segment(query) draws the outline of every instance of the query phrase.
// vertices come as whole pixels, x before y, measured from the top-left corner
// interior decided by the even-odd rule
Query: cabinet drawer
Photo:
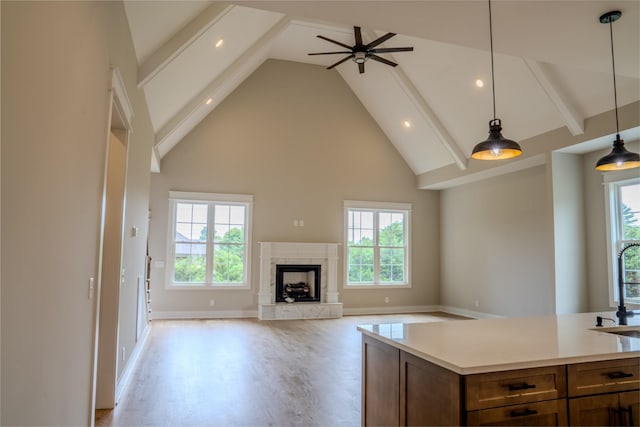
[[[564,366],[546,367],[481,374],[467,375],[465,385],[467,410],[476,410],[532,402],[562,398],[566,396],[566,375]]]
[[[570,397],[604,393],[640,389],[640,358],[630,358],[617,360],[597,362],[592,362],[568,365],[568,393]]]
[[[554,400],[517,405],[491,409],[487,409],[468,412],[467,417],[467,425],[472,426],[476,426],[489,425],[494,426],[498,425],[509,426],[567,426],[567,408],[565,399]]]

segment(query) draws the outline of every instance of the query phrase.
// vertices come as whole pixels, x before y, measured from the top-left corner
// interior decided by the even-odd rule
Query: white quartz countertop
[[[611,319],[616,316],[611,312],[472,320],[449,320],[441,322],[372,324],[357,326],[362,333],[462,375],[526,368],[636,357],[640,357],[640,338],[618,335],[605,332],[615,329],[638,329],[640,325],[640,315],[628,319],[629,326],[616,326],[612,321],[605,321],[602,328],[595,328],[596,315]]]

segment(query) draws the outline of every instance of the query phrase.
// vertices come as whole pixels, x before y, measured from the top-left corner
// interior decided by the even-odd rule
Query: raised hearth
[[[337,285],[338,244],[328,243],[298,243],[276,242],[260,242],[260,284],[258,308],[258,317],[262,320],[293,319],[322,318],[335,318],[342,317],[343,305],[339,301],[339,295]],[[313,272],[308,280],[302,279],[298,280],[294,278],[292,292],[300,295],[307,292],[299,282],[305,283],[307,288],[311,282],[315,287],[316,281],[320,290],[314,292],[313,298],[293,298],[294,302],[276,302],[277,266],[283,270]]]

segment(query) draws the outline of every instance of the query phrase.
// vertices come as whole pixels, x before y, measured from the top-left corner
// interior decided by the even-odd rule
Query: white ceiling
[[[374,61],[367,61],[365,74],[359,74],[353,61],[347,61],[328,72],[339,72],[417,176],[452,165],[465,170],[473,145],[486,138],[492,114],[488,7],[485,1],[240,1],[225,3],[205,1],[146,1],[124,1],[138,62],[138,85],[144,89],[156,138],[152,170],[159,171],[161,158],[268,58],[329,66],[341,59],[342,55],[308,56],[309,52],[335,51],[343,48],[317,38],[319,34],[353,46],[353,25],[361,26],[365,44],[387,32],[399,33],[379,47],[413,46],[415,51],[380,55],[399,64],[395,69]],[[619,107],[640,100],[640,1],[571,0],[567,1],[521,0],[496,0],[492,2],[497,112],[507,138],[521,141],[564,126],[575,136],[584,133],[584,119],[613,109],[613,104],[609,27],[598,22],[599,15],[611,10],[622,10],[623,17],[613,24],[618,102]],[[611,144],[608,139],[589,144],[591,150]],[[473,86],[476,78],[486,81],[483,89]],[[214,47],[219,38],[225,40],[221,48]],[[410,129],[404,126],[405,119],[411,123]]]

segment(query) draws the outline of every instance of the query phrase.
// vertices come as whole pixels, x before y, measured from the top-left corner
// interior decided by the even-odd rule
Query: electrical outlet
[[[475,307],[478,308],[479,306],[479,301],[477,300],[475,300]]]
[[[209,304],[211,307],[215,306],[215,299],[210,299]]]
[[[126,348],[124,347],[122,347],[122,361],[125,361],[126,355]]]
[[[389,297],[385,297],[384,300],[385,303],[389,303]]]

